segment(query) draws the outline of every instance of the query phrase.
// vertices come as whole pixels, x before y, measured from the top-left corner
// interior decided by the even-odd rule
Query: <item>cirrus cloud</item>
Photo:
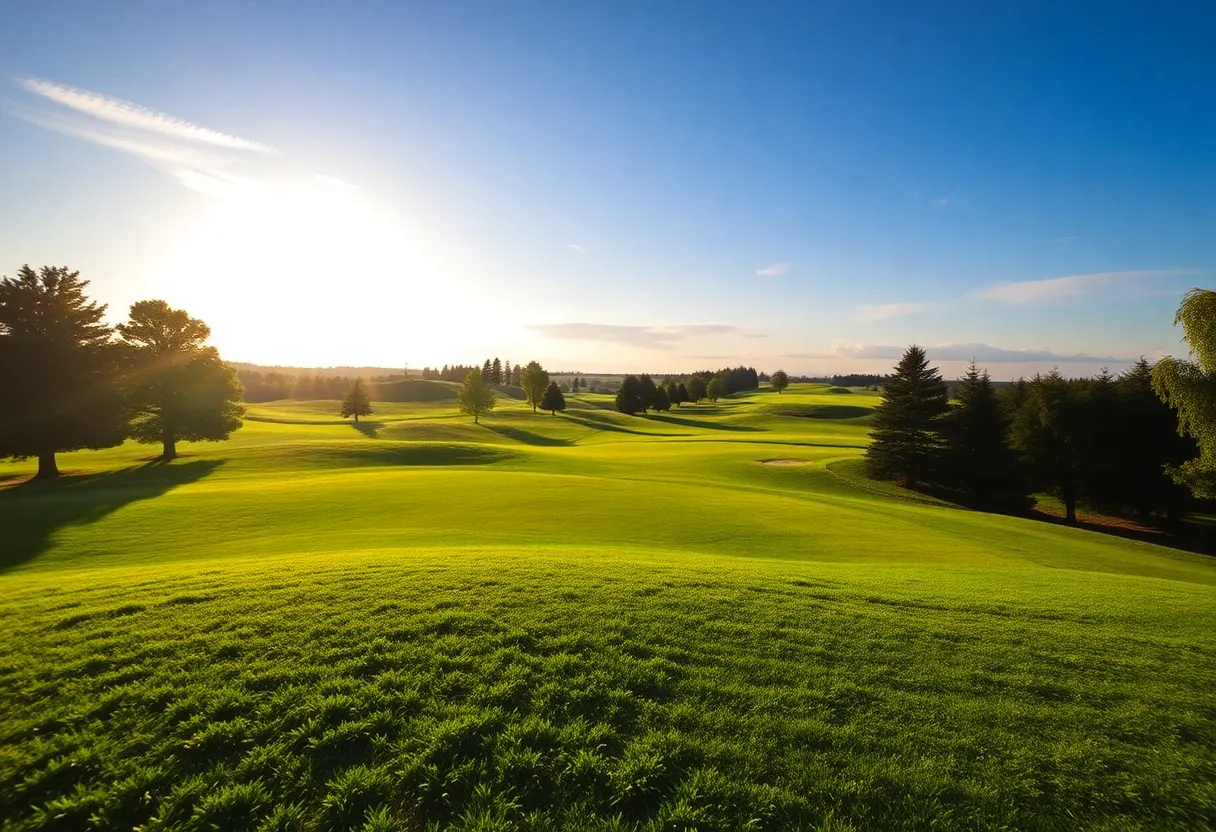
[[[1084,353],[1069,354],[1059,353],[1047,348],[1003,348],[981,343],[942,343],[924,347],[931,360],[944,361],[974,361],[981,363],[1079,363],[1114,364],[1130,363],[1133,358],[1108,356],[1097,356]],[[868,345],[837,342],[832,345],[833,355],[843,358],[898,360],[907,348],[901,346],[873,344]]]
[[[757,270],[756,274],[762,276],[778,276],[786,274],[793,264],[787,261],[779,261],[771,265]]]

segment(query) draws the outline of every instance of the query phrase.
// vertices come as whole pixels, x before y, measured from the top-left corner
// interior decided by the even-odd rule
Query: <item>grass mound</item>
[[[766,406],[765,411],[773,415],[801,418],[820,419],[855,419],[867,417],[872,414],[872,408],[863,406],[820,404],[778,404]]]
[[[823,392],[830,394],[851,394],[854,392],[847,387],[831,386]]]
[[[1216,818],[1210,676],[1182,670],[1212,657],[1212,611],[1194,618],[1204,587],[1136,585],[1147,604],[1129,620],[1121,595],[1130,579],[1096,574],[1064,587],[1051,576],[996,576],[977,568],[931,573],[787,564],[781,569],[734,559],[588,551],[456,550],[248,562],[30,577],[11,587],[2,606],[0,800],[10,829],[598,829],[947,829],[1073,827],[1079,816],[1106,828],[1198,828]]]

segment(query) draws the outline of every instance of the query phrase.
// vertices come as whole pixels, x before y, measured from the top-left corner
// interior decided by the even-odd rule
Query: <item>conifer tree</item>
[[[37,478],[58,477],[56,452],[112,447],[122,442],[126,433],[123,402],[118,387],[118,352],[111,342],[112,329],[102,321],[106,307],[89,300],[84,292],[89,282],[79,279],[79,273],[63,267],[43,267],[37,272],[27,265],[18,270],[17,277],[0,279],[0,457],[38,458]]]
[[[663,385],[657,385],[651,405],[656,412],[661,412],[670,411],[671,407],[671,402],[667,387]]]
[[[897,479],[910,489],[922,485],[930,477],[940,448],[938,419],[947,409],[947,390],[937,369],[930,366],[925,351],[917,345],[912,345],[906,351],[883,388],[883,400],[875,410],[872,419],[871,443],[866,452],[866,467],[870,476],[882,479]]]
[[[777,370],[772,376],[770,380],[771,387],[779,394],[788,387],[789,382],[787,374],[782,370]]]
[[[1178,419],[1169,406],[1159,399],[1153,389],[1153,366],[1142,357],[1117,380],[1119,400],[1119,468],[1117,479],[1120,485],[1120,503],[1140,514],[1159,513],[1171,518],[1179,516],[1186,503],[1187,489],[1169,476],[1169,470],[1194,457],[1198,450],[1193,438],[1178,433]]]
[[[615,404],[619,412],[633,415],[642,410],[640,381],[636,376],[626,375],[615,397]]]
[[[644,414],[649,408],[653,407],[657,390],[656,386],[652,378],[647,374],[642,374],[638,379],[639,384],[638,395],[641,410]]]
[[[684,382],[679,382],[678,388],[680,403],[686,403],[692,400],[690,397],[690,393]]]
[[[508,385],[512,385],[512,367],[509,360],[505,360],[503,365],[502,376],[502,384]]]
[[[494,390],[485,380],[481,370],[475,368],[467,374],[458,393],[458,402],[460,411],[465,414],[474,416],[475,424],[479,424],[479,418],[481,414],[493,409],[496,404],[496,395]]]
[[[503,369],[502,364],[499,358],[496,357],[493,359],[491,372],[492,378],[492,383],[497,385],[503,383]]]
[[[556,382],[551,381],[548,385],[543,396],[541,403],[541,409],[549,410],[554,416],[558,410],[564,410],[566,407],[566,402],[561,390]]]
[[[490,359],[486,359],[482,367],[482,377],[485,383],[492,383],[493,376],[492,363]]]
[[[979,371],[973,361],[957,390],[957,401],[941,419],[940,426],[943,453],[937,483],[958,496],[959,501],[985,510],[1015,512],[1027,510],[1031,505],[1017,455],[1007,442],[1008,425],[987,371]]]
[[[518,387],[521,386],[522,367],[517,363],[512,370],[511,385]]]
[[[341,410],[342,418],[354,417],[354,421],[357,425],[360,416],[370,415],[372,411],[369,394],[362,378],[356,378],[352,383],[343,400]]]
[[[1089,414],[1078,386],[1070,384],[1056,368],[1049,373],[1036,376],[1027,384],[1025,400],[1014,417],[1010,434],[1012,443],[1021,453],[1033,486],[1049,491],[1064,503],[1066,522],[1075,523],[1077,506],[1085,480],[1085,468],[1088,446]]]

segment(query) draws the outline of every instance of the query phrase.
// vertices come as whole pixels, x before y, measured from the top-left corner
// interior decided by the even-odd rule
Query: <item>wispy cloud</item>
[[[997,284],[982,289],[972,295],[973,299],[988,300],[1016,304],[1027,304],[1089,295],[1094,292],[1124,284],[1150,281],[1195,273],[1189,270],[1141,270],[1133,271],[1109,272],[1075,275],[1044,280]]]
[[[931,361],[976,361],[980,363],[1085,363],[1110,364],[1129,363],[1135,359],[1125,357],[1097,356],[1084,353],[1070,354],[1059,353],[1047,348],[1010,349],[979,343],[943,343],[925,347]],[[872,344],[868,345],[837,342],[832,345],[833,354],[842,358],[898,360],[907,348],[901,346]]]
[[[862,320],[871,321],[884,320],[912,315],[925,311],[932,307],[932,304],[925,302],[900,302],[876,305],[865,305],[858,308],[857,317]]]
[[[763,268],[757,270],[756,274],[763,276],[778,276],[786,274],[793,265],[787,261],[779,261],[767,267]]]
[[[744,330],[734,325],[715,323],[694,323],[659,325],[620,325],[573,322],[567,323],[525,325],[527,328],[546,337],[563,340],[578,340],[621,344],[656,349],[671,349],[673,342],[689,338],[710,335],[740,334]]]
[[[586,254],[585,249],[581,245],[574,243],[569,243],[566,247],[571,251],[580,254]]]
[[[81,113],[120,126],[158,134],[185,141],[205,143],[225,148],[263,153],[275,153],[275,149],[265,144],[197,125],[176,117],[155,111],[127,101],[41,79],[25,78],[19,80],[19,84],[29,91]]]

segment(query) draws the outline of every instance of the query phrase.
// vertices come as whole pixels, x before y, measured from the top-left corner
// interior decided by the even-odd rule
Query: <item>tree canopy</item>
[[[528,402],[535,412],[540,404],[549,382],[549,375],[537,361],[533,360],[520,370],[520,385],[524,392]]]
[[[1163,401],[1177,412],[1179,431],[1196,439],[1200,456],[1170,468],[1172,476],[1199,497],[1216,499],[1216,291],[1193,289],[1184,296],[1173,323],[1183,326],[1184,340],[1194,357],[1194,361],[1171,357],[1162,358],[1152,370],[1153,388]]]
[[[89,300],[84,291],[89,282],[80,279],[79,272],[63,267],[44,266],[37,272],[25,264],[14,278],[0,279],[0,400],[5,404],[0,412],[0,456],[39,458],[38,477],[55,477],[59,473],[55,458],[56,452],[110,447],[122,443],[126,433],[125,414],[117,382],[119,355],[112,342],[112,329],[102,322],[106,307]]]
[[[343,399],[341,410],[341,417],[346,418],[353,416],[357,425],[360,416],[371,415],[372,411],[369,393],[362,378],[355,378]]]
[[[138,442],[162,444],[162,459],[175,459],[177,441],[222,441],[243,424],[242,389],[234,369],[221,360],[216,349],[203,345],[211,331],[203,321],[191,317],[183,310],[173,310],[163,299],[136,302],[130,309],[128,322],[118,325],[117,331],[127,346],[129,364],[125,376],[125,385],[132,414],[130,434]]]
[[[706,387],[706,396],[715,402],[725,393],[725,385],[721,377],[713,377],[708,383]]]
[[[618,411],[632,416],[643,409],[641,395],[641,385],[638,377],[631,375],[626,375],[615,397],[615,405]]]
[[[564,410],[566,407],[566,402],[562,392],[556,382],[551,381],[548,385],[542,398],[541,409],[550,411],[551,415],[555,415],[558,410]]]
[[[772,376],[770,380],[771,387],[779,394],[788,387],[789,383],[788,377],[784,370],[777,370]]]
[[[485,381],[481,370],[475,368],[467,374],[458,393],[459,408],[462,413],[474,416],[475,423],[479,423],[480,415],[493,409],[497,400],[495,392],[489,383]]]

